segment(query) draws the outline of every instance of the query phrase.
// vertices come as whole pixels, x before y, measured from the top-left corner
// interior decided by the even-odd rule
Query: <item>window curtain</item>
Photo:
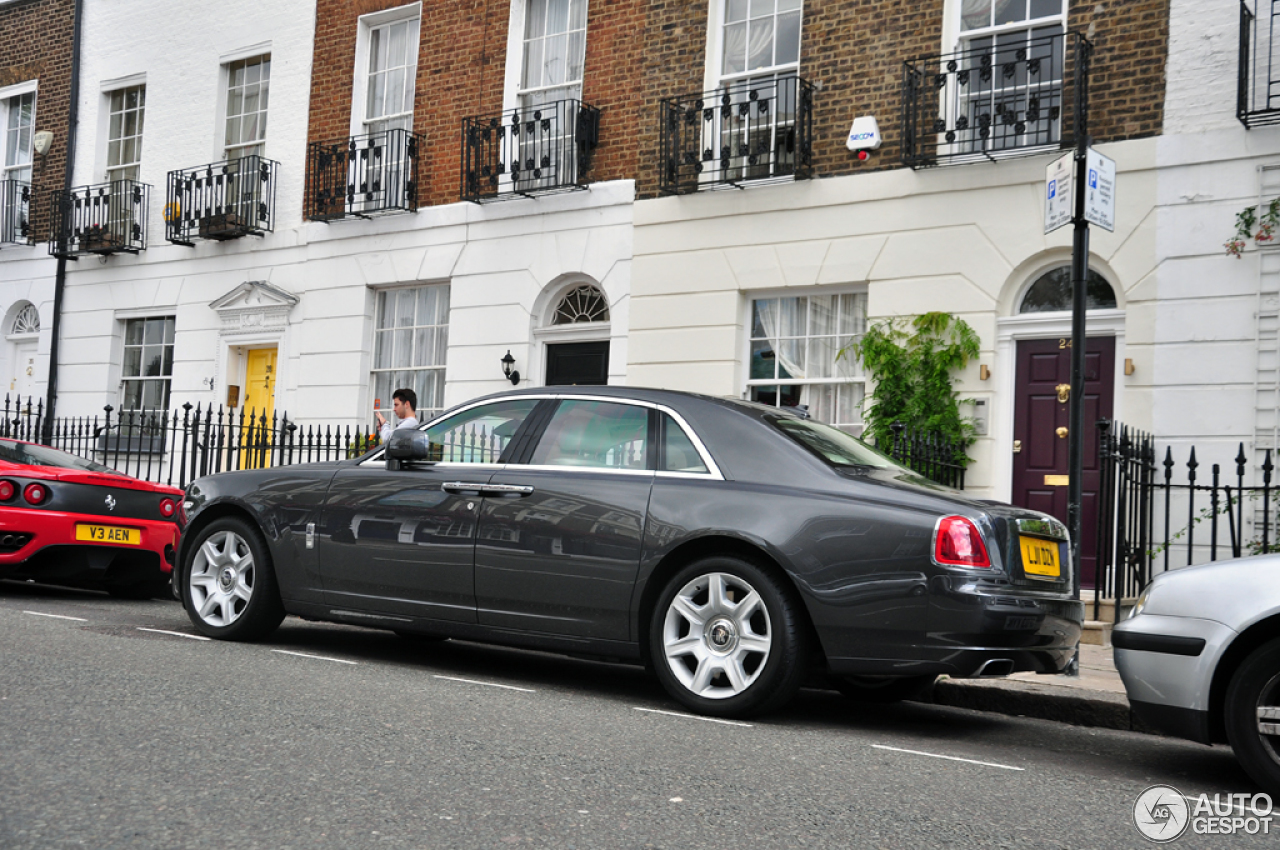
[[[963,30],[968,30],[988,27],[992,25],[993,17],[992,13],[994,4],[994,11],[997,16],[1013,0],[962,0],[961,16]]]
[[[784,379],[788,376],[800,380],[806,377],[806,367],[804,361],[804,350],[805,340],[783,337],[802,336],[805,332],[807,301],[803,298],[781,298],[756,301],[758,315],[765,335],[774,353],[780,368],[779,378]]]
[[[759,21],[750,26],[743,24],[726,26],[724,34],[724,74],[773,65],[772,46],[774,35],[773,23],[771,19],[767,23]],[[757,57],[762,57],[764,61],[756,62]]]

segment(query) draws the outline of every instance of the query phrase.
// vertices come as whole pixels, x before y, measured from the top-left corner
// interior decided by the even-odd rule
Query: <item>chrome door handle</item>
[[[441,485],[442,489],[446,492],[457,494],[462,493],[472,493],[483,494],[484,490],[489,486],[485,483],[474,483],[453,481],[455,482],[445,482]]]
[[[531,486],[495,484],[484,485],[482,494],[488,496],[503,496],[507,495],[518,496],[525,496],[533,493],[535,489]]]

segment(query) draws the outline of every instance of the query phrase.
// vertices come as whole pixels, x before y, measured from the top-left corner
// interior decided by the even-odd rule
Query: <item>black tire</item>
[[[936,681],[937,675],[921,675],[906,677],[849,676],[845,677],[834,677],[833,682],[838,691],[846,697],[857,701],[871,703],[893,703],[915,698],[925,692]]]
[[[664,585],[651,615],[649,642],[653,667],[662,685],[672,697],[694,712],[718,717],[746,717],[778,710],[794,696],[808,672],[809,645],[806,615],[788,586],[771,572],[737,557],[715,556],[699,560],[681,569]],[[698,626],[691,618],[700,603],[703,617]],[[713,598],[713,588],[718,588],[719,603]]]
[[[1280,795],[1280,638],[1265,644],[1250,654],[1236,671],[1227,690],[1224,711],[1224,719],[1228,739],[1239,761],[1249,775],[1271,795]],[[1275,734],[1264,733],[1259,727],[1264,721],[1279,729]],[[1270,716],[1264,719],[1259,716],[1264,709]]]
[[[194,626],[201,634],[225,640],[248,641],[261,639],[276,629],[285,616],[268,549],[258,529],[245,520],[235,517],[223,517],[204,527],[188,550],[180,574],[183,603]]]

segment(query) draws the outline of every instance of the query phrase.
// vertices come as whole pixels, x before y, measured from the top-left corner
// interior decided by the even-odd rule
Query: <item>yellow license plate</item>
[[[110,543],[132,545],[141,545],[141,532],[137,529],[99,525],[77,524],[76,529],[76,541],[82,541],[100,543]]]
[[[1058,578],[1061,574],[1059,559],[1059,544],[1055,541],[1035,537],[1019,536],[1024,574],[1034,578]]]

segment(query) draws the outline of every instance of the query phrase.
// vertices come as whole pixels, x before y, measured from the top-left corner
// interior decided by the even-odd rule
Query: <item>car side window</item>
[[[530,460],[530,465],[588,467],[610,469],[643,470],[648,469],[648,412],[646,408],[623,404],[582,400],[565,400],[559,405],[547,426]]]
[[[664,471],[707,474],[709,471],[689,437],[672,416],[662,413],[663,453],[660,469]]]
[[[468,409],[426,428],[431,446],[431,460],[449,463],[498,463],[519,427],[538,403],[537,399],[521,399],[505,400]]]

